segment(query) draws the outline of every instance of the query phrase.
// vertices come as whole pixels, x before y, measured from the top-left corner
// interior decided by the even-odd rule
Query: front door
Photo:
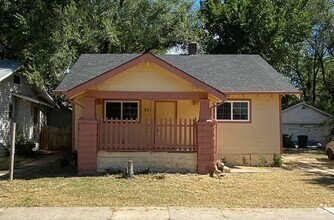
[[[177,102],[175,101],[156,101],[155,104],[155,121],[156,123],[166,119],[169,121],[169,119],[173,119],[172,120],[176,119],[176,114]]]
[[[168,127],[164,125],[171,123],[170,122],[171,119],[173,124],[175,122],[174,121],[177,117],[177,102],[175,101],[156,101],[155,104],[155,122],[156,128],[155,126],[154,148],[158,149],[162,147],[166,147],[171,146],[173,142],[173,137],[171,136],[175,133]]]

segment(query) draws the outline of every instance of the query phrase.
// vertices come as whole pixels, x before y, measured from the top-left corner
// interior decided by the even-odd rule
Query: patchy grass
[[[0,207],[25,206],[110,206],[114,207],[131,206],[174,206],[234,208],[239,207],[277,207],[317,207],[321,205],[334,206],[334,177],[295,170],[291,171],[278,168],[265,168],[274,171],[269,173],[232,173],[220,179],[211,178],[207,175],[190,174],[186,175],[176,174],[160,174],[138,175],[131,179],[124,179],[117,175],[85,176],[76,176],[74,170],[70,167],[60,167],[57,162],[53,162],[37,169],[15,174],[17,179],[12,182],[0,180]]]

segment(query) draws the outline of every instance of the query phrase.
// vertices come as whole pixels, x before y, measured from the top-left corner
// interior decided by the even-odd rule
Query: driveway
[[[323,148],[304,148],[300,149],[284,149],[283,160],[284,158],[284,163],[283,168],[290,169],[296,169],[303,170],[308,172],[319,173],[326,175],[334,175],[334,160],[329,160]]]

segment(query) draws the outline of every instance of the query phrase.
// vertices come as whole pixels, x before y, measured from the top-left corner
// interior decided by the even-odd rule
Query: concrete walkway
[[[122,220],[142,219],[149,220],[177,220],[190,219],[194,220],[207,219],[221,220],[225,219],[252,220],[262,219],[271,220],[269,219],[286,220],[309,220],[307,219],[328,220],[334,220],[334,208],[317,208],[295,209],[229,209],[207,208],[170,207],[131,207],[114,209],[110,207],[72,207],[68,208],[54,207],[43,207],[23,208],[0,208],[0,220],[4,219],[19,220],[17,219],[34,220],[64,220],[68,219],[75,220],[86,220],[90,219],[99,220],[99,219]]]

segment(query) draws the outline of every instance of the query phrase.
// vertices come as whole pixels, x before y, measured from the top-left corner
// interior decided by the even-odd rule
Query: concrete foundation
[[[112,167],[118,166],[121,170],[123,166],[127,166],[128,160],[133,160],[134,167],[134,171],[137,172],[143,171],[149,169],[150,171],[165,172],[193,173],[197,172],[197,153],[179,153],[157,152],[113,152],[99,151],[97,155],[97,172],[103,172]]]

